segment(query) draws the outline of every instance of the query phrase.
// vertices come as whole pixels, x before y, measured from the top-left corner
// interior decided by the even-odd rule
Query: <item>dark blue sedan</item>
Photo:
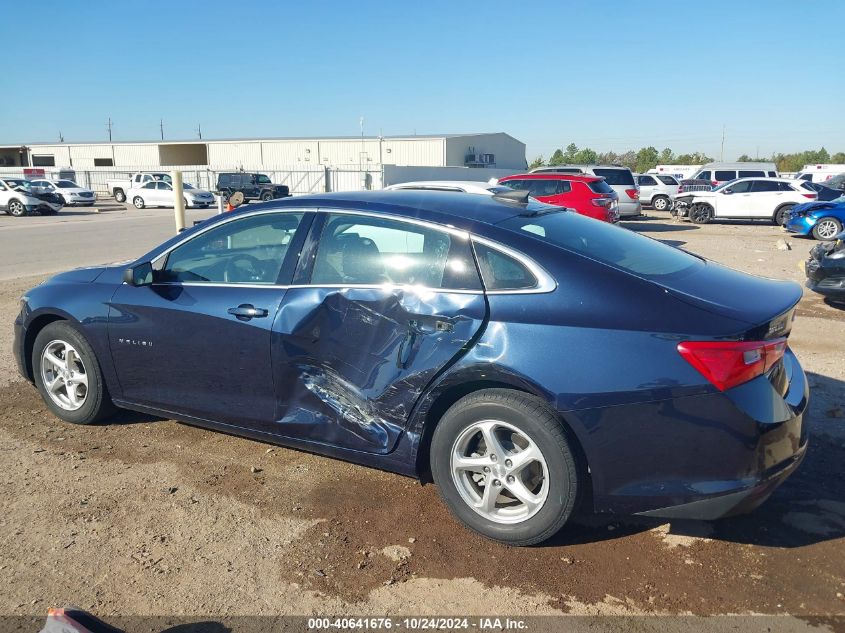
[[[15,325],[15,351],[22,374],[36,385],[49,409],[66,422],[86,424],[107,418],[119,406],[436,481],[445,503],[462,522],[483,535],[518,546],[536,543],[554,535],[580,505],[598,512],[709,519],[756,508],[798,466],[806,451],[807,380],[787,343],[800,286],[742,274],[627,230],[530,200],[454,193],[402,191],[290,198],[218,216],[175,237],[127,266],[80,269],[58,275],[25,294]]]
[[[842,232],[845,221],[845,202],[835,202],[813,202],[797,205],[784,214],[784,228],[789,232],[802,235],[811,235],[818,240],[829,241],[835,239],[838,234]]]

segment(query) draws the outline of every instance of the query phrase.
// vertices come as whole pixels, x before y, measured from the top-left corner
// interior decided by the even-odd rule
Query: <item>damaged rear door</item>
[[[302,254],[294,285],[289,289],[273,326],[272,356],[278,400],[277,419],[265,430],[274,434],[357,451],[385,454],[393,449],[406,424],[410,412],[425,387],[463,353],[483,328],[487,317],[487,305],[466,233],[412,221],[362,213],[340,212],[318,213],[308,244]]]

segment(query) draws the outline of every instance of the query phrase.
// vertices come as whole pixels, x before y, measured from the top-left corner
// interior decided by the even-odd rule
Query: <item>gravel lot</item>
[[[225,617],[243,614],[680,614],[790,614],[797,629],[821,624],[810,616],[845,615],[845,496],[840,473],[845,455],[845,312],[807,294],[801,302],[790,343],[809,373],[812,395],[809,419],[812,447],[801,469],[752,515],[709,524],[584,517],[542,548],[516,549],[489,542],[458,526],[438,499],[436,488],[394,475],[129,412],[106,426],[78,427],[61,423],[46,412],[34,388],[17,377],[10,353],[11,327],[20,294],[57,267],[46,252],[26,266],[24,278],[5,276],[16,263],[10,255],[26,230],[47,242],[71,240],[70,251],[84,253],[77,265],[118,259],[113,250],[124,249],[126,258],[139,253],[172,230],[172,211],[147,212],[155,231],[131,234],[138,217],[114,206],[112,214],[0,220],[0,404],[0,543],[0,614],[44,614],[47,607],[73,603],[101,615],[158,614]],[[696,226],[655,214],[626,226],[743,271],[802,282],[800,266],[813,242],[789,237],[792,250],[777,250],[781,230],[763,223]],[[110,233],[109,243],[91,242],[79,228],[83,221],[89,231]]]

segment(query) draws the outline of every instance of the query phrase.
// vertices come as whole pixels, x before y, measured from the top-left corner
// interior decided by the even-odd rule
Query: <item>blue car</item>
[[[783,227],[789,232],[804,235],[812,235],[816,240],[831,241],[842,231],[845,224],[845,200],[838,201],[822,202],[812,202],[797,205],[785,214]]]
[[[756,508],[800,463],[808,446],[804,417],[809,394],[806,376],[787,343],[801,289],[797,284],[746,275],[621,228],[531,200],[520,191],[491,196],[444,192],[400,191],[333,194],[278,200],[217,216],[170,239],[129,265],[80,269],[60,274],[25,293],[15,324],[15,354],[22,374],[36,386],[48,408],[64,422],[86,424],[108,419],[117,406],[435,481],[443,500],[458,519],[484,536],[515,545],[535,544],[555,534],[579,508],[604,513],[712,519]]]

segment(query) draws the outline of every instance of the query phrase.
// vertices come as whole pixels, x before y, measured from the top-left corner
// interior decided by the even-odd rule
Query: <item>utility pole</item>
[[[60,143],[64,143],[64,138],[61,131],[59,131],[59,141]]]
[[[202,139],[202,135],[201,124],[198,124],[198,127],[196,131],[200,140]]]
[[[161,139],[163,142],[164,138],[163,119],[160,119],[160,131]]]
[[[723,128],[721,144],[720,159],[720,161],[724,161],[724,153],[725,131],[725,126],[723,123]]]
[[[107,126],[109,141],[110,142],[112,142],[112,128],[113,124],[111,118],[109,117],[108,119]]]

